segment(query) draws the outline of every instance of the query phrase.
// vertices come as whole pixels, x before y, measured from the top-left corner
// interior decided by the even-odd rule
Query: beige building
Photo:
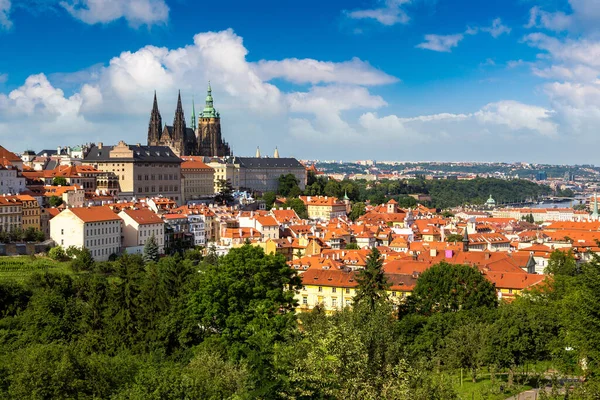
[[[234,189],[240,189],[240,181],[239,177],[240,173],[240,168],[239,164],[234,163],[231,158],[221,159],[216,159],[216,158],[207,163],[207,165],[214,169],[214,194],[220,191],[219,181],[222,180],[229,181]]]
[[[143,209],[133,210],[130,209],[121,211],[118,215],[123,221],[123,247],[125,252],[132,254],[142,254],[146,243],[153,235],[159,248],[159,253],[164,253],[164,221],[155,213],[148,209]]]
[[[90,207],[72,208],[66,209],[54,217],[50,221],[50,237],[56,244],[65,247],[74,246],[78,248],[84,247],[90,250],[92,257],[97,261],[106,261],[111,254],[119,254],[121,250],[122,219],[107,206],[99,206],[97,207]]]
[[[37,230],[41,230],[41,210],[40,206],[35,198],[31,196],[27,195],[19,195],[15,196],[18,200],[22,202],[22,229],[25,230],[29,228],[33,228]]]
[[[181,186],[181,159],[175,155],[169,147],[163,146],[156,146],[128,145],[121,140],[116,146],[104,146],[101,142],[91,148],[84,160],[85,165],[91,165],[101,171],[114,173],[118,179],[120,192],[118,196],[123,199],[130,200],[134,198],[162,196],[179,203],[183,201]]]
[[[85,202],[85,190],[81,186],[77,185],[71,186],[44,186],[41,190],[44,197],[44,201],[47,206],[50,198],[54,196],[58,197],[62,199],[65,206],[72,207],[83,207]],[[31,190],[35,192],[37,190],[33,189]]]
[[[320,219],[325,221],[346,215],[346,204],[334,197],[322,196],[300,196],[300,199],[303,201],[307,208],[308,217],[311,219]]]
[[[21,229],[22,223],[22,202],[14,196],[6,197],[8,196],[0,196],[0,232],[10,232],[17,229]]]
[[[215,170],[211,167],[207,165],[202,161],[203,157],[188,156],[181,158],[185,161],[181,164],[182,184],[184,201],[193,200],[213,195],[215,192]]]

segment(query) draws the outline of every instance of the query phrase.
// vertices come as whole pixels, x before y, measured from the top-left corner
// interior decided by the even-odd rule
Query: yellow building
[[[214,193],[218,193],[221,189],[220,184],[220,180],[229,181],[232,186],[236,190],[240,188],[239,178],[240,166],[232,161],[228,158],[224,159],[219,159],[216,158],[207,163],[207,165],[214,169]]]
[[[212,195],[215,193],[215,187],[214,183],[215,179],[215,170],[202,161],[203,157],[188,156],[181,158],[185,161],[181,164],[182,184],[184,201],[193,200]]]
[[[298,303],[297,312],[307,312],[318,306],[323,308],[327,313],[331,313],[344,307],[352,305],[358,284],[356,280],[356,271],[337,269],[331,269],[311,268],[300,274],[302,281],[302,288],[296,293],[296,299]],[[386,274],[390,287],[387,293],[392,302],[397,305],[412,292],[416,283],[416,277],[411,275],[401,274]]]
[[[22,229],[25,230],[29,228],[33,228],[37,230],[41,230],[41,209],[36,199],[31,196],[27,195],[17,195],[16,198],[22,202]]]
[[[342,216],[346,216],[346,204],[334,197],[322,196],[300,196],[300,198],[304,203],[307,208],[308,217],[311,219],[318,219],[326,221]]]

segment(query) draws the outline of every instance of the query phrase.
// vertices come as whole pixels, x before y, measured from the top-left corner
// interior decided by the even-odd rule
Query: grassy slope
[[[0,280],[11,280],[22,281],[35,272],[42,272],[46,271],[53,272],[61,272],[67,274],[73,274],[73,272],[69,266],[69,262],[60,262],[49,259],[51,258],[41,257],[32,258],[29,256],[13,256],[11,257],[0,257]]]

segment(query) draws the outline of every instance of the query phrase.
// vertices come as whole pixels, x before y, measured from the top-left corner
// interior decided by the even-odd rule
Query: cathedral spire
[[[158,106],[157,99],[156,90],[154,93],[153,107],[151,113],[149,124],[148,133],[148,145],[156,145],[159,141],[162,128],[162,120]]]
[[[196,131],[196,115],[195,110],[194,97],[192,100],[192,111],[191,122],[191,126],[192,130]]]
[[[257,148],[255,156],[256,158],[260,158],[261,156],[260,149],[257,145]]]
[[[214,108],[211,85],[209,80],[207,91],[207,94],[205,102],[205,107],[202,113],[202,117],[207,118],[219,118],[218,114]]]
[[[277,147],[276,146],[274,153],[274,158],[279,158],[279,152]]]
[[[186,127],[184,113],[181,100],[181,95],[179,90],[177,106],[174,119],[173,126],[173,140],[183,140],[186,132]]]

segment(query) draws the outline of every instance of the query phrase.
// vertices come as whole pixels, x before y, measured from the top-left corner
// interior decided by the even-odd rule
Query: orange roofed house
[[[326,221],[339,217],[346,216],[346,204],[334,197],[322,196],[300,196],[300,199],[303,201],[307,208],[308,217],[311,219],[318,219]]]
[[[193,200],[212,195],[214,194],[214,182],[215,170],[203,162],[203,157],[197,156],[187,156],[181,158],[185,161],[181,164],[182,182],[184,201]]]
[[[159,248],[159,253],[164,253],[164,243],[165,235],[164,222],[156,213],[151,210],[142,208],[143,209],[129,209],[121,211],[118,215],[123,221],[123,251],[130,254],[142,254],[145,244],[153,235]]]
[[[98,261],[106,261],[111,254],[119,254],[121,249],[122,221],[120,217],[107,206],[100,206],[96,207],[88,207],[72,208],[66,209],[54,217],[50,221],[50,237],[56,244],[65,247],[74,246],[78,248],[84,247],[90,250],[92,257]]]

